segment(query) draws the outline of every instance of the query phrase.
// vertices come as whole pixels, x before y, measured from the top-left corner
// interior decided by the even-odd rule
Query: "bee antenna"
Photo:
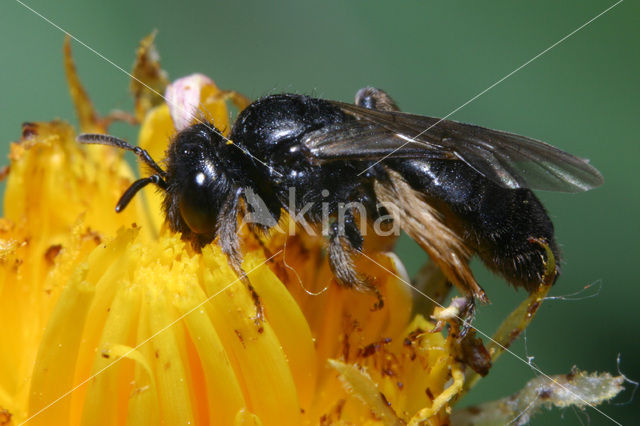
[[[95,144],[113,146],[122,149],[130,151],[137,155],[141,160],[159,174],[158,178],[166,178],[166,173],[151,157],[147,151],[137,146],[132,146],[124,140],[110,135],[100,134],[81,134],[75,139],[82,144]],[[152,182],[148,181],[143,186]]]
[[[158,175],[152,175],[147,177],[139,179],[133,182],[125,192],[123,193],[118,202],[115,209],[117,213],[118,213],[125,209],[129,203],[136,194],[140,190],[147,185],[151,183],[155,184],[161,188],[166,190],[167,186],[166,181]]]

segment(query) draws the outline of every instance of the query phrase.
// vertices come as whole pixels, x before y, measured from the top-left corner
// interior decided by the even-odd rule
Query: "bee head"
[[[226,141],[211,124],[196,124],[185,129],[176,135],[168,150],[166,162],[167,172],[164,206],[166,216],[173,231],[179,232],[192,241],[201,241],[200,246],[214,239],[220,216],[229,210],[229,204],[234,202],[234,186],[225,172],[228,168],[223,151],[227,151]]]

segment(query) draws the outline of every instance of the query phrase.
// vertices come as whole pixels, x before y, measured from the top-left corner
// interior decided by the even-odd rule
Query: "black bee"
[[[540,284],[545,267],[546,251],[535,240],[545,240],[556,258],[561,256],[554,238],[554,227],[543,206],[531,189],[577,192],[597,187],[604,182],[599,172],[586,161],[539,141],[517,135],[467,124],[399,112],[395,103],[384,91],[366,87],[357,93],[355,105],[294,94],[271,95],[255,101],[239,114],[227,139],[212,123],[200,122],[179,132],[169,146],[163,169],[144,150],[107,135],[80,135],[80,142],[110,145],[135,152],[155,173],[134,182],[119,200],[115,211],[121,211],[141,188],[152,182],[164,192],[164,209],[169,226],[198,249],[216,239],[235,271],[241,272],[241,256],[237,234],[238,218],[251,215],[269,219],[248,223],[253,232],[265,232],[277,224],[284,210],[295,220],[318,226],[326,219],[328,260],[339,285],[374,291],[366,276],[355,270],[352,256],[363,249],[363,216],[369,224],[393,222],[422,246],[449,279],[464,293],[486,302],[487,296],[474,279],[467,262],[476,253],[487,266],[515,286],[521,286],[531,292]]]

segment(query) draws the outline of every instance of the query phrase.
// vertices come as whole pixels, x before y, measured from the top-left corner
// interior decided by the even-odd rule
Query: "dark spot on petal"
[[[390,403],[384,394],[385,393],[380,392],[379,395],[384,404],[390,407],[391,405]]]
[[[342,412],[346,401],[345,399],[340,399],[330,411],[322,415],[319,420],[319,425],[324,426],[328,426],[337,423],[341,420],[342,416]]]
[[[350,346],[349,336],[346,332],[343,336],[343,343],[342,347],[343,359],[346,363],[349,360]]]
[[[82,234],[83,239],[93,239],[94,243],[98,245],[102,242],[102,238],[98,232],[94,231],[89,227],[88,226],[83,235]]]
[[[60,252],[62,248],[62,245],[58,244],[54,244],[56,245],[51,245],[45,252],[44,256],[47,263],[51,266],[54,264],[55,259]]]
[[[425,391],[426,395],[432,402],[435,398],[432,392],[428,386]]]
[[[383,345],[387,344],[392,340],[389,338],[385,338],[378,342],[371,343],[363,348],[359,349],[358,356],[365,358],[370,356],[378,352],[383,349]]]
[[[234,331],[237,336],[243,347],[247,347],[245,345],[244,339],[242,335],[239,330],[235,329],[234,330]]]
[[[12,419],[12,415],[10,411],[4,408],[3,408],[1,409],[0,410],[0,426],[10,425]]]
[[[376,353],[379,348],[379,344],[377,343],[372,343],[359,350],[360,354],[358,354],[362,357],[368,357]]]
[[[391,377],[395,376],[395,372],[391,369],[389,368],[385,368],[384,370],[383,368],[381,372],[383,376],[386,376]]]

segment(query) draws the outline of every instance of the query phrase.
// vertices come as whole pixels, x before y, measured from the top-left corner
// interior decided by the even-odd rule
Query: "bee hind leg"
[[[362,248],[362,237],[358,229],[350,220],[346,220],[343,230],[337,222],[331,225],[328,249],[328,258],[331,269],[338,284],[344,287],[351,288],[360,291],[374,293],[378,300],[372,310],[380,310],[384,305],[383,297],[379,290],[371,283],[368,277],[356,271],[352,256],[354,251],[360,251]]]

